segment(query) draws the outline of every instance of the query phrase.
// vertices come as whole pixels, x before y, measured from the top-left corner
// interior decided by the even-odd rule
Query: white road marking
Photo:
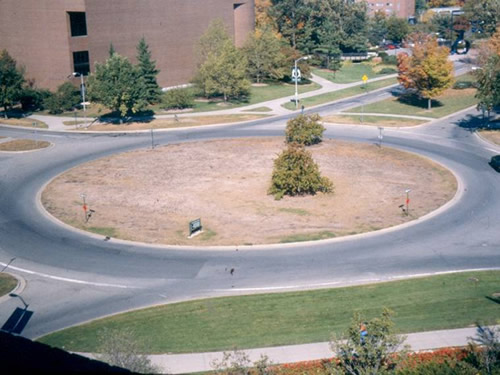
[[[104,287],[109,287],[127,289],[140,289],[137,287],[129,286],[117,284],[102,283],[90,282],[81,280],[62,277],[41,273],[25,269],[10,265],[9,265],[7,269],[11,269],[17,271],[39,276],[55,280],[68,282],[72,283],[88,285]],[[8,265],[6,263],[0,262],[0,266],[5,267]]]
[[[310,284],[300,285],[278,286],[272,287],[246,288],[213,289],[212,292],[248,292],[271,291],[276,290],[299,289],[310,289],[319,288],[337,285],[344,285],[363,284],[375,282],[384,282],[394,280],[416,278],[431,276],[450,274],[457,273],[472,272],[485,271],[500,270],[500,268],[496,267],[494,268],[482,268],[462,270],[457,270],[434,272],[391,276],[379,278],[370,278],[347,281],[340,281]]]

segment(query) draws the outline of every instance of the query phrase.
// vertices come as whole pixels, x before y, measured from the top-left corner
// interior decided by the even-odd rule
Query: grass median
[[[432,100],[432,106],[431,111],[427,109],[428,103],[427,99],[421,98],[415,95],[402,97],[395,97],[377,102],[354,108],[349,109],[348,112],[358,112],[388,114],[422,116],[436,118],[440,118],[449,115],[477,104],[477,100],[475,97],[476,89],[472,88],[462,89],[456,89],[452,88],[447,90],[441,95]],[[468,74],[457,78],[457,82],[471,82],[475,79]]]
[[[17,280],[12,276],[8,274],[4,273],[0,273],[0,297],[9,293],[13,291],[17,284]]]
[[[49,127],[48,126],[47,124],[41,121],[28,118],[8,118],[10,119],[1,118],[0,120],[0,124],[11,125],[11,126],[30,127],[34,129],[39,128],[45,129]]]
[[[138,342],[145,342],[141,349],[144,353],[195,352],[271,346],[328,341],[332,332],[339,333],[346,330],[355,311],[360,311],[367,320],[378,315],[384,306],[396,312],[395,321],[396,329],[401,333],[465,327],[478,322],[485,324],[496,324],[500,315],[500,305],[493,295],[499,291],[500,271],[460,273],[360,286],[308,291],[218,298],[171,304],[117,315],[54,333],[41,338],[41,342],[73,351],[93,352],[98,348],[97,336],[103,328],[118,329],[126,328],[132,331]]]
[[[45,148],[50,146],[50,142],[44,141],[39,141],[27,139],[15,139],[17,140],[8,141],[0,143],[0,151],[15,152],[27,151],[31,151]]]
[[[500,129],[496,129],[498,130],[479,130],[480,135],[484,138],[490,142],[500,146]]]
[[[139,121],[131,121],[121,124],[118,122],[95,122],[90,126],[86,128],[80,128],[76,130],[103,131],[118,131],[141,130],[160,129],[179,128],[199,126],[226,124],[260,119],[268,117],[270,115],[253,113],[247,113],[245,114],[211,115],[195,116],[184,116],[165,118],[160,118],[151,120]]]
[[[350,97],[366,93],[367,92],[397,84],[397,78],[389,78],[382,80],[367,83],[365,89],[365,85],[359,85],[340,90],[305,98],[300,99],[299,108],[303,105],[306,108],[315,106]],[[289,102],[282,105],[285,108],[291,110],[295,110],[295,103]]]
[[[409,118],[399,117],[382,116],[368,115],[360,116],[362,115],[331,115],[323,117],[323,121],[328,123],[341,124],[366,125],[371,125],[387,127],[398,127],[413,126],[422,124],[427,122],[426,120],[422,120]]]

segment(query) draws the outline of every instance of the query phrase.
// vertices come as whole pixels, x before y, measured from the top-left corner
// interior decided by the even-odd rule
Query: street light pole
[[[86,101],[85,92],[84,75],[81,73],[74,72],[72,73],[73,77],[78,77],[79,75],[81,84],[80,87],[81,89],[82,103],[84,114],[84,127],[88,126],[87,125],[86,110]]]
[[[25,310],[27,310],[29,305],[28,305],[22,297],[22,296],[19,295],[14,293],[10,293],[9,296],[12,297],[16,297],[20,299],[24,305],[25,306]]]
[[[298,109],[298,67],[297,65],[299,61],[309,59],[309,56],[304,56],[297,59],[294,62],[294,67],[295,77],[292,76],[295,82],[295,108]]]

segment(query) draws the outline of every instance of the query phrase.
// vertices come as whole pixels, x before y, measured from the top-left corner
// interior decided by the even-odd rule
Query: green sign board
[[[202,230],[201,219],[197,219],[192,221],[189,223],[189,234],[190,236],[195,233]]]

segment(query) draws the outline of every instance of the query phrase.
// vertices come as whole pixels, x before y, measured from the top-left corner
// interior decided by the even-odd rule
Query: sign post
[[[406,214],[408,217],[409,213],[409,205],[410,201],[409,194],[411,191],[411,189],[406,189],[406,203],[405,201],[406,205]]]
[[[363,86],[363,88],[366,92],[366,85],[368,78],[366,74],[362,76]],[[361,123],[363,123],[364,119],[364,103],[362,100],[362,110],[361,119]]]
[[[87,222],[87,212],[86,195],[84,194],[80,194],[81,197],[83,202],[83,206],[82,207],[84,211],[85,222]]]
[[[384,128],[382,127],[377,128],[379,129],[379,133],[378,137],[379,141],[379,145],[380,149],[382,147],[383,133]]]

